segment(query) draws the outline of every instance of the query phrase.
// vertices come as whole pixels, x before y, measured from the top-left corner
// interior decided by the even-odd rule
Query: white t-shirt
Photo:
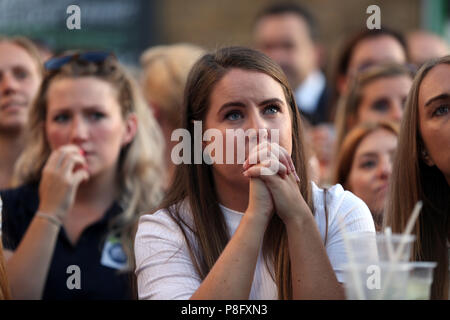
[[[163,209],[152,214],[141,216],[135,242],[136,270],[139,299],[189,299],[201,284],[201,279],[196,272],[183,236],[178,226],[169,215],[167,210]],[[374,224],[370,211],[364,202],[348,191],[344,191],[341,185],[335,185],[328,189],[327,196],[328,221],[329,223],[326,250],[332,266],[336,274],[338,281],[343,282],[343,271],[341,267],[346,263],[347,259],[340,224],[340,218],[344,223],[346,232],[375,232]],[[249,299],[277,299],[277,289],[260,252],[256,267]],[[323,190],[312,183],[316,222],[323,240],[325,239],[326,221],[323,200]],[[221,206],[230,235],[234,234],[244,214]],[[183,210],[182,217],[191,217],[188,210]],[[192,219],[187,221],[192,224]]]

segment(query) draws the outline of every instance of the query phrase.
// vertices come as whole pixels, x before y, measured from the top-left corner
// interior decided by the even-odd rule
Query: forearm
[[[306,217],[302,219],[296,219],[286,224],[291,261],[293,296],[294,299],[345,299],[343,288],[339,282],[338,282],[328,257],[321,237],[317,226],[312,215],[310,217]]]
[[[22,240],[16,250],[6,263],[7,271],[13,298],[16,299],[40,299],[42,295],[50,264],[59,230],[58,226],[43,218],[35,217],[29,227]]]
[[[239,226],[222,253],[209,273],[191,299],[248,299],[250,293],[259,252],[267,223],[259,221],[257,217],[251,217],[246,213],[242,219]]]

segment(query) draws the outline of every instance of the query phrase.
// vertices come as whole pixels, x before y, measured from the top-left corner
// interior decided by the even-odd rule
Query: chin
[[[16,132],[19,133],[25,128],[25,121],[21,121],[17,120],[19,121],[10,121],[6,123],[0,123],[0,131],[14,133]]]
[[[224,183],[230,185],[234,185],[237,189],[248,188],[249,182],[249,178],[245,177],[242,173],[243,173],[242,165],[220,165],[212,168],[214,169],[212,170],[216,184],[220,180],[219,184]]]

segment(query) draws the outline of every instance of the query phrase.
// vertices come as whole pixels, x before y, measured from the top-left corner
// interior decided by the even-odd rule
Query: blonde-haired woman
[[[338,104],[335,121],[336,135],[336,142],[335,147],[336,153],[339,151],[345,136],[353,127],[361,123],[367,122],[388,121],[400,123],[403,113],[404,104],[412,83],[413,72],[407,67],[397,64],[383,64],[372,66],[358,73],[353,79],[345,96],[342,96]]]
[[[439,262],[435,270],[431,295],[431,299],[446,299],[448,295],[448,256],[450,228],[450,128],[450,55],[442,58],[429,61],[421,67],[415,78],[406,103],[405,112],[400,131],[399,142],[397,156],[394,162],[393,171],[386,214],[386,225],[391,227],[393,232],[403,232],[414,207],[418,200],[423,201],[423,207],[412,233],[417,237],[413,249],[413,259]]]
[[[204,54],[204,50],[196,45],[185,43],[179,43],[179,44],[155,46],[148,49],[142,54],[140,60],[143,71],[141,77],[141,83],[144,95],[152,110],[163,132],[165,138],[166,146],[165,165],[166,163],[168,176],[166,187],[170,185],[175,167],[170,159],[171,151],[176,143],[171,141],[171,135],[173,131],[181,126],[181,116],[183,113],[183,94],[188,74],[191,68],[198,59]]]
[[[131,271],[133,267],[132,246],[136,223],[140,213],[154,208],[161,198],[162,150],[162,136],[156,123],[138,94],[136,86],[113,55],[103,52],[85,52],[54,58],[46,63],[47,73],[31,111],[27,145],[18,163],[16,174],[16,189],[3,192],[3,241],[7,258],[7,267],[13,298],[40,299],[122,299],[131,298]]]

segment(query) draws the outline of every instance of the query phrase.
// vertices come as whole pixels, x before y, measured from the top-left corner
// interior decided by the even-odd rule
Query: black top
[[[107,239],[108,222],[111,218],[120,213],[123,209],[115,202],[100,220],[89,226],[84,230],[75,246],[71,243],[62,226],[59,232],[43,294],[43,299],[55,300],[96,299],[132,299],[131,286],[132,272],[119,272],[118,268],[127,263],[120,243],[111,238]],[[14,251],[21,241],[39,206],[38,183],[33,183],[14,189],[2,191],[0,193],[3,202],[2,221],[2,239],[4,248]],[[25,275],[32,278],[33,274]]]

